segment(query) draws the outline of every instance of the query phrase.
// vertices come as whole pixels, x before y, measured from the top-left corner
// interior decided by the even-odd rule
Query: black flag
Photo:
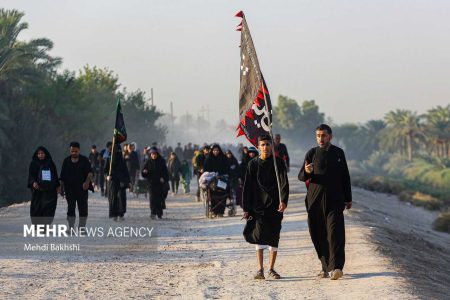
[[[259,135],[271,133],[272,119],[272,108],[269,93],[264,78],[260,69],[258,60],[255,49],[249,29],[243,12],[241,11],[235,15],[243,19],[236,30],[241,32],[241,47],[240,83],[239,106],[239,112],[240,122],[237,128],[238,136],[245,135],[253,145],[257,146],[257,139]]]
[[[127,140],[127,134],[123,115],[120,102],[120,99],[118,99],[117,106],[116,118],[115,122],[114,135],[115,141],[120,144],[121,143]]]

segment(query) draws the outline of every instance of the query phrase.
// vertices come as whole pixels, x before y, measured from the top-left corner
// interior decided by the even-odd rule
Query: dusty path
[[[151,221],[148,217],[148,202],[143,199],[130,198],[125,221],[121,222],[121,226],[143,226],[154,227],[153,237],[149,239],[123,238],[107,242],[103,239],[92,239],[78,240],[85,249],[79,253],[23,253],[23,240],[17,237],[17,231],[28,218],[28,204],[19,204],[0,210],[0,287],[0,299],[55,298],[85,299],[124,298],[152,298],[163,299],[172,298],[195,299],[207,298],[224,299],[412,299],[421,298],[410,281],[401,276],[400,270],[380,249],[379,244],[372,242],[374,227],[362,225],[361,217],[368,208],[357,203],[365,203],[366,194],[356,191],[355,196],[355,212],[346,212],[347,256],[344,279],[337,281],[316,278],[320,266],[313,249],[308,233],[303,202],[305,189],[292,177],[290,202],[283,225],[277,269],[284,278],[280,280],[253,281],[256,263],[253,247],[245,243],[242,237],[243,221],[238,217],[208,220],[203,217],[203,205],[192,201],[192,197],[178,196],[168,198],[165,220]],[[90,195],[90,220],[102,226],[119,225],[106,217],[107,211],[106,199]],[[66,206],[62,198],[58,204],[57,215],[64,217]]]

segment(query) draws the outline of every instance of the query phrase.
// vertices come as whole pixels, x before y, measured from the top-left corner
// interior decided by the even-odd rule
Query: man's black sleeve
[[[305,164],[307,160],[309,164],[310,162],[311,164],[314,158],[315,148],[313,148],[306,153],[305,158],[301,166],[300,173],[299,171],[298,178],[299,180],[305,182],[309,179],[311,178],[311,174],[306,173],[305,168]]]
[[[65,180],[66,182],[67,176],[67,168],[66,163],[67,165],[67,159],[64,159],[61,169],[60,178],[60,180],[64,182]]]
[[[286,164],[289,169],[290,167],[290,158],[288,152],[287,147],[284,143],[284,149],[286,157]]]
[[[342,151],[343,166],[342,175],[342,180],[344,195],[344,201],[347,202],[352,202],[352,198],[351,183],[349,171],[345,156],[344,151]]]

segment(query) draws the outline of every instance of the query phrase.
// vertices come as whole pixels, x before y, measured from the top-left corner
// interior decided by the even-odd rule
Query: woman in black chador
[[[229,163],[227,158],[218,144],[214,144],[211,148],[211,154],[206,159],[204,165],[204,172],[216,172],[220,175],[218,176],[229,175],[230,169]],[[220,217],[222,217],[224,213],[225,209],[225,202],[215,198],[216,197],[212,197],[211,206],[214,214]]]
[[[146,161],[142,170],[142,176],[147,179],[149,183],[150,197],[150,202],[151,218],[155,219],[157,215],[160,220],[163,214],[163,209],[165,205],[165,198],[167,197],[169,176],[168,171],[165,160],[161,157],[156,147],[151,147],[149,153],[150,151],[150,158]]]
[[[59,182],[56,167],[48,150],[44,147],[40,145],[34,153],[29,167],[28,186],[31,190],[32,194],[30,210],[30,213],[32,224],[52,224],[57,204],[57,195],[59,191]]]
[[[109,217],[117,220],[118,216],[122,220],[126,211],[126,190],[130,185],[130,178],[127,166],[123,157],[120,145],[117,145],[115,151],[113,155],[112,169],[111,174],[107,176],[107,186],[109,205]],[[105,174],[109,174],[110,165],[109,158],[106,162],[105,170]]]

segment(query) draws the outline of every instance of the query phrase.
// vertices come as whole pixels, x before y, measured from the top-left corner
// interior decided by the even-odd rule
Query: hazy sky
[[[241,1],[221,0],[197,1],[79,0],[75,1],[61,0],[0,0],[0,7],[17,9],[26,12],[25,20],[31,27],[19,37],[23,39],[47,37],[56,44],[52,54],[63,58],[63,68],[77,70],[86,64],[109,68],[119,75],[120,82],[130,90],[141,89],[148,92],[154,87],[156,105],[164,111],[169,111],[169,102],[173,101],[176,116],[185,113],[196,114],[200,107],[209,104],[212,119],[224,118],[231,124],[238,120],[239,50],[240,33],[234,30],[239,21],[233,14],[242,9],[246,14],[262,70],[274,102],[280,93],[298,100],[315,99],[321,110],[338,122],[359,122],[382,117],[387,111],[398,108],[408,108],[422,113],[433,106],[450,104],[450,1],[379,0],[327,1],[312,0],[306,1]]]

